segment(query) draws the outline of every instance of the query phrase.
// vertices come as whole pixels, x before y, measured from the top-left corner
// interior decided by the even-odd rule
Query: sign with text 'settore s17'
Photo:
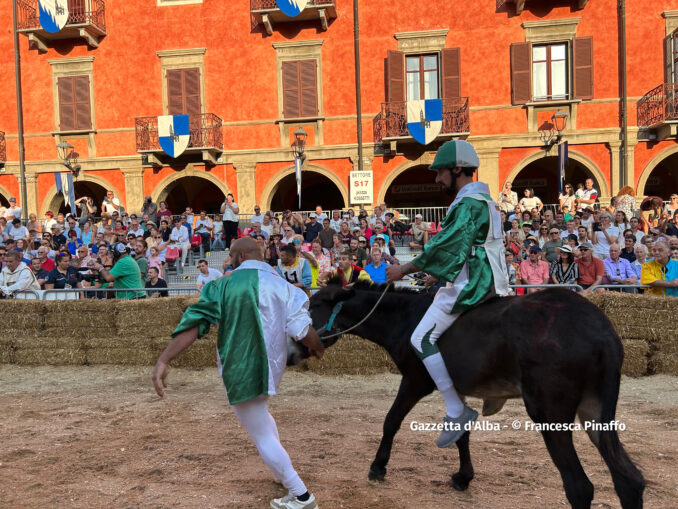
[[[351,171],[349,185],[350,189],[349,194],[349,200],[351,204],[373,204],[373,171]]]

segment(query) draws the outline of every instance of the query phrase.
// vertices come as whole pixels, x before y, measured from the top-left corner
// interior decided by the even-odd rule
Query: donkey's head
[[[313,326],[318,333],[325,348],[332,346],[341,337],[341,329],[338,324],[338,317],[344,302],[355,294],[354,290],[350,287],[342,288],[341,279],[333,278],[328,282],[327,286],[311,297],[310,302],[310,310]],[[308,349],[301,343],[289,339],[288,346],[287,366],[296,365],[302,360],[309,357]]]

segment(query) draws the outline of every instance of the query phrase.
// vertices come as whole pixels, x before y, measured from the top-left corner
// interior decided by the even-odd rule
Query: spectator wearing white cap
[[[424,245],[428,242],[429,238],[429,233],[431,229],[429,225],[423,223],[423,216],[420,214],[415,214],[415,221],[411,225],[412,239],[409,244],[409,247],[413,249],[422,249]]]

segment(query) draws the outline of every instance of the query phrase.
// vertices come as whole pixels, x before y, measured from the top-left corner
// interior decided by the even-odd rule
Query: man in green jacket
[[[443,185],[447,193],[454,197],[439,232],[424,246],[424,252],[411,262],[401,266],[393,265],[387,268],[388,281],[395,281],[410,273],[423,271],[446,283],[445,287],[441,288],[411,337],[412,344],[444,398],[447,414],[443,420],[444,428],[437,442],[438,447],[449,447],[463,435],[465,427],[477,419],[477,412],[464,404],[459,397],[436,344],[438,339],[453,323],[460,314],[495,295],[508,295],[508,278],[505,267],[502,224],[499,205],[493,201],[487,184],[473,181],[473,176],[479,165],[478,157],[472,145],[466,141],[456,140],[443,143],[429,169],[437,171],[436,182]]]

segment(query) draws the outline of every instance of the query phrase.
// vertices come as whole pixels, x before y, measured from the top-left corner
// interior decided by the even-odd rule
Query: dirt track
[[[150,382],[151,368],[92,367],[34,368],[0,365],[0,406],[3,410],[0,446],[0,507],[268,507],[269,499],[283,495],[283,489],[275,483],[229,407],[215,370],[172,370],[166,400],[157,399]],[[513,419],[528,420],[522,405],[516,400],[491,420],[509,429],[473,432],[471,449],[477,476],[466,493],[454,492],[447,484],[458,463],[456,449],[438,450],[433,443],[437,434],[409,431],[409,421],[437,422],[443,404],[436,394],[418,404],[397,436],[385,483],[370,484],[366,476],[380,439],[383,419],[397,389],[398,375],[334,378],[287,372],[280,393],[270,405],[286,447],[298,472],[315,494],[321,508],[414,508],[455,507],[534,508],[567,506],[559,477],[537,432],[510,430]],[[624,379],[617,418],[628,427],[621,435],[624,445],[652,483],[646,490],[646,508],[675,508],[678,497],[678,377],[659,376],[641,379]],[[594,507],[619,507],[606,467],[583,431],[574,436],[581,461],[596,489]]]

